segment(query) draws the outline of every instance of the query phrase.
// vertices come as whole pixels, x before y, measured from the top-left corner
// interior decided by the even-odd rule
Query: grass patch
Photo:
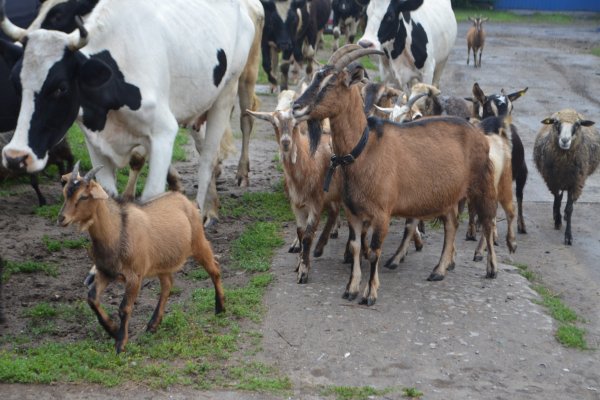
[[[478,9],[455,9],[454,12],[458,22],[467,22],[469,16],[481,15],[483,17],[488,17],[489,19],[488,23],[498,23],[549,24],[567,25],[573,23],[575,18],[571,15],[560,13],[540,13],[538,12],[525,14],[506,11]]]
[[[413,398],[418,398],[423,396],[423,392],[422,392],[415,388],[411,387],[409,388],[404,388],[402,389],[403,395],[404,397]]]
[[[294,217],[287,199],[283,191],[282,185],[278,185],[274,192],[256,192],[252,193],[248,192],[244,193],[239,199],[229,198],[222,199],[220,213],[221,217],[228,217],[237,219],[243,217],[248,217],[254,220],[267,221],[280,223],[288,221],[293,221]]]
[[[583,322],[584,320],[578,316],[576,312],[563,303],[558,294],[554,293],[549,289],[541,284],[537,283],[531,287],[540,295],[541,299],[537,303],[546,307],[550,314],[559,324],[555,337],[559,342],[566,347],[576,348],[584,350],[588,348],[585,338],[585,330],[574,325],[577,322]],[[523,264],[514,264],[521,275],[531,282],[535,282],[539,279],[533,272],[529,270],[527,265]]]
[[[4,270],[2,277],[2,282],[7,282],[11,275],[19,273],[28,273],[26,274],[42,272],[52,277],[58,277],[58,270],[56,266],[47,263],[35,261],[28,261],[18,262],[6,260]]]
[[[325,387],[320,393],[324,396],[334,396],[338,400],[366,400],[374,396],[383,396],[392,392],[394,390],[390,388],[379,390],[374,388],[370,386],[356,387],[339,386]]]
[[[594,56],[600,57],[600,47],[595,47],[591,49],[591,54],[596,55]]]
[[[282,246],[284,244],[278,224],[270,222],[258,222],[249,226],[243,234],[232,243],[232,257],[234,261],[234,267],[254,272],[260,271],[261,272],[267,271],[270,267],[270,260],[273,254],[275,248]]]
[[[42,239],[43,243],[45,244],[48,251],[52,252],[56,252],[60,251],[64,249],[75,249],[86,248],[89,244],[89,240],[83,237],[78,239],[70,239],[60,240],[52,239],[48,236],[44,235]]]

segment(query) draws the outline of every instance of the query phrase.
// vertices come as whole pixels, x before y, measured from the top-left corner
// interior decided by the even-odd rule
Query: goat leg
[[[486,278],[492,279],[497,277],[497,263],[495,250],[493,244],[493,230],[492,217],[487,217],[482,223],[483,227],[483,231],[487,242],[487,247],[488,253],[487,257]]]
[[[331,236],[331,232],[333,228],[337,223],[339,211],[339,207],[334,204],[329,204],[327,214],[327,220],[322,232],[318,240],[315,248],[313,254],[314,257],[319,257],[323,254],[323,250],[328,241]]]
[[[440,217],[444,224],[444,241],[443,250],[439,262],[427,279],[429,281],[439,281],[444,279],[447,269],[453,269],[454,243],[458,226],[457,212],[454,209],[445,215]]]
[[[117,354],[123,352],[128,341],[128,328],[129,322],[135,301],[137,299],[141,286],[142,280],[133,273],[129,273],[125,280],[125,293],[119,308],[119,315],[121,322],[115,338],[115,347]]]
[[[319,219],[317,215],[313,222],[310,217],[303,236],[302,241],[302,247],[301,258],[298,270],[297,283],[302,284],[306,284],[308,280],[308,275],[310,268],[310,251],[315,233],[316,228],[318,225]]]
[[[92,285],[88,292],[87,301],[90,307],[97,317],[98,321],[110,336],[116,339],[117,335],[118,327],[114,321],[109,316],[100,304],[100,297],[110,281],[99,271],[97,271]]]
[[[555,224],[555,229],[561,229],[562,225],[562,221],[561,217],[560,208],[563,196],[563,192],[558,193],[557,191],[555,194],[554,192],[554,197],[553,212]]]
[[[572,192],[568,190],[567,196],[567,200],[564,212],[565,222],[566,220],[565,239],[565,245],[572,245],[571,221],[571,215],[572,217],[574,198]]]
[[[45,198],[41,192],[39,186],[39,182],[38,175],[36,174],[30,174],[30,183],[36,193],[36,194],[38,198],[38,202],[39,206],[43,206],[47,204],[47,202]]]
[[[350,251],[352,252],[353,262],[351,272],[345,291],[342,297],[350,301],[354,300],[358,295],[361,278],[361,243],[358,239],[356,234],[354,234],[349,242]],[[361,220],[352,214],[348,214],[348,223],[352,228],[354,233],[363,231],[363,224]]]
[[[468,212],[469,218],[467,231],[466,236],[466,240],[469,241],[476,241],[476,234],[477,228],[476,230],[475,214],[475,210],[473,207],[471,202],[469,202],[468,207]]]
[[[356,239],[356,234],[352,226],[349,223],[349,234],[345,249],[343,261],[344,264],[351,264],[353,261],[353,257],[350,243],[354,240]]]
[[[162,320],[164,314],[165,306],[166,302],[170,295],[171,290],[173,283],[173,277],[171,273],[166,274],[162,274],[158,276],[160,283],[161,291],[158,303],[149,322],[147,326],[147,331],[154,333]]]
[[[387,234],[389,226],[389,219],[379,224],[374,225],[371,241],[371,257],[370,261],[371,265],[369,281],[363,294],[363,298],[361,299],[360,304],[371,306],[375,304],[377,299],[377,291],[379,287],[379,283],[378,272],[381,255],[382,244]]]
[[[390,269],[396,269],[399,265],[404,259],[408,252],[408,248],[410,244],[410,238],[414,236],[417,231],[417,220],[410,218],[405,220],[406,222],[401,243],[395,253],[383,266]]]

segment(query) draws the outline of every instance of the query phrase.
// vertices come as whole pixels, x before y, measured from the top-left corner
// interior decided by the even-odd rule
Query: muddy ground
[[[529,86],[527,94],[515,103],[514,119],[526,149],[529,177],[525,190],[525,217],[529,234],[519,236],[517,253],[509,255],[503,242],[497,249],[502,264],[497,280],[484,280],[485,264],[471,261],[475,243],[464,241],[464,223],[457,237],[457,268],[441,282],[425,281],[441,252],[441,230],[428,229],[424,251],[416,253],[412,248],[405,262],[395,271],[382,269],[378,303],[370,309],[341,298],[348,276],[348,267],[340,262],[347,228],[343,228],[339,239],[331,241],[323,256],[314,262],[308,285],[296,285],[293,271],[296,258],[282,247],[273,261],[272,272],[276,277],[266,297],[267,314],[262,325],[264,351],[257,358],[281,369],[294,383],[293,398],[318,398],[317,385],[354,386],[370,385],[379,388],[416,387],[424,393],[424,399],[600,399],[600,358],[596,350],[600,345],[600,268],[597,261],[600,254],[600,174],[591,176],[573,214],[573,246],[563,245],[564,232],[553,229],[551,196],[532,162],[533,140],[543,118],[562,108],[572,107],[600,124],[600,59],[590,54],[590,49],[600,43],[598,26],[582,21],[570,26],[535,26],[488,24],[488,38],[480,70],[466,66],[465,24],[459,24],[458,38],[442,80],[442,92],[467,97],[474,82],[478,82],[486,93],[498,93],[502,87],[509,92]],[[58,256],[48,252],[40,239],[45,235],[54,238],[79,237],[71,230],[61,230],[51,221],[34,216],[35,196],[26,184],[14,195],[0,198],[0,253],[9,260],[36,259],[59,264],[59,280],[39,274],[9,280],[4,289],[8,324],[1,327],[3,334],[25,330],[21,309],[41,301],[75,301],[86,295],[81,282],[90,263],[83,250],[69,250]],[[159,393],[133,386],[116,391],[92,386],[70,386],[0,385],[1,398],[208,398],[266,398],[248,393],[198,393],[182,387]],[[565,349],[553,338],[557,325],[537,303],[537,295],[511,264],[525,264],[586,321],[579,325],[587,330],[588,351]],[[251,190],[267,190],[281,177],[272,164],[276,148],[269,125],[258,121],[251,144]],[[241,221],[224,219],[208,234],[221,261],[226,281],[235,285],[236,275],[227,269],[229,243],[244,227]],[[155,302],[153,290],[143,290],[129,331],[141,332]],[[244,191],[234,186],[236,156],[226,160],[220,186],[221,196],[238,195]],[[193,158],[176,166],[183,174],[188,194],[194,195],[195,165]],[[396,220],[384,245],[384,257],[392,256],[402,227]],[[64,341],[87,334],[87,327],[76,324],[64,327]],[[184,277],[189,265],[176,279],[184,297],[192,287]],[[43,189],[54,202],[59,197],[59,184],[45,184]],[[275,96],[261,95],[261,111],[274,109]],[[120,287],[108,292],[109,303],[118,304]],[[400,388],[384,398],[402,398]],[[287,241],[292,239],[294,226],[286,227]],[[500,235],[506,233],[503,219],[499,224]],[[363,266],[363,285],[366,272],[366,262]]]

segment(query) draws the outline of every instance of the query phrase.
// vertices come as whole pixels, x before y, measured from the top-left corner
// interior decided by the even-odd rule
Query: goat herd
[[[497,203],[502,206],[508,223],[506,242],[510,253],[516,251],[512,181],[516,182],[518,232],[527,233],[523,213],[523,190],[528,174],[523,145],[511,118],[513,102],[527,91],[486,95],[476,83],[468,99],[442,95],[432,79],[408,79],[409,85],[394,86],[393,82],[406,82],[399,77],[380,83],[370,81],[359,59],[368,55],[381,57],[383,65],[398,52],[406,52],[418,76],[423,77],[428,64],[415,65],[417,47],[408,43],[400,50],[394,43],[407,28],[402,23],[413,20],[407,31],[416,41],[419,26],[427,42],[436,40],[429,32],[420,10],[432,3],[451,3],[447,0],[371,1],[367,8],[368,24],[379,23],[380,34],[387,19],[374,15],[377,8],[396,20],[392,40],[364,43],[346,44],[335,51],[324,66],[309,75],[298,90],[281,90],[275,111],[263,112],[250,107],[242,114],[271,122],[278,143],[285,180],[285,189],[296,219],[297,238],[289,251],[298,252],[297,283],[308,282],[312,244],[323,211],[327,211],[327,222],[311,255],[318,258],[337,224],[342,208],[348,221],[349,235],[343,259],[353,265],[343,296],[371,307],[377,300],[382,249],[393,216],[407,219],[403,237],[394,255],[384,265],[394,269],[405,256],[412,240],[419,251],[423,246],[421,221],[437,218],[444,223],[443,253],[427,280],[440,281],[455,265],[455,239],[461,213],[466,206],[469,216],[467,239],[475,240],[477,223],[483,232],[473,258],[480,261],[487,249],[486,278],[496,278],[498,269],[494,244],[498,240],[495,226]],[[176,272],[190,255],[208,271],[215,288],[215,312],[225,310],[219,267],[204,233],[202,218],[195,204],[182,195],[172,191],[142,203],[112,200],[113,191],[94,179],[106,157],[96,156],[93,169],[82,177],[77,162],[71,173],[63,175],[65,201],[58,218],[61,227],[76,223],[91,236],[94,272],[89,278],[88,302],[104,329],[115,339],[117,352],[123,351],[127,342],[129,318],[144,277],[158,276],[161,286],[160,298],[147,329],[153,332],[160,323]],[[563,221],[560,210],[563,191],[567,192],[565,243],[572,244],[571,214],[588,175],[592,174],[600,162],[600,137],[592,122],[569,108],[544,119],[534,147],[534,161],[554,197],[554,226],[559,229]],[[77,33],[59,53],[72,51],[79,55],[68,63],[77,63],[86,58],[111,66],[106,72],[96,65],[81,64],[81,75],[99,73],[79,85],[84,93],[107,73],[121,79],[112,83],[119,95],[125,93],[128,102],[118,102],[102,110],[89,109],[91,100],[81,100],[84,127],[93,116],[108,125],[120,124],[141,106],[145,111],[134,118],[152,115],[145,105],[146,92],[122,80],[130,72],[118,51],[96,57],[86,50],[88,33],[79,20]],[[223,46],[216,52],[218,65],[209,67],[215,88],[227,79],[233,82],[249,67],[231,62],[237,51],[253,52],[254,46],[249,40],[245,49]],[[210,125],[216,114],[229,113],[232,93],[227,97],[212,97],[222,111],[201,107],[181,118],[173,109],[174,119],[158,122],[198,123],[205,131],[205,142],[213,141]],[[119,310],[120,324],[113,322],[100,305],[100,296],[108,284],[117,280],[125,282],[125,295]],[[472,49],[475,67],[481,67],[481,55],[484,44],[483,18],[473,18],[473,28],[468,32],[468,65]],[[15,68],[22,68],[23,106],[38,107],[26,103],[32,83],[23,78],[33,68],[27,52],[3,44],[5,57],[22,58]],[[3,165],[32,171],[29,160],[45,157],[32,145],[31,155],[13,147],[3,153]],[[362,257],[370,262],[369,278],[363,292],[359,293]],[[108,16],[94,12],[90,18],[90,40]],[[20,39],[26,49],[45,42],[34,32]],[[12,38],[15,32],[1,8],[2,29]],[[157,159],[153,146],[166,142],[139,142],[145,145],[149,160]],[[129,109],[115,123],[107,110]],[[51,92],[58,103],[69,88],[57,87]],[[448,56],[427,55],[443,67]],[[239,66],[238,74],[224,75],[233,66]],[[302,56],[291,50],[291,58],[301,62]],[[274,8],[272,2],[262,1],[265,10]],[[86,133],[86,138],[92,143],[96,133]],[[255,0],[244,0],[240,3],[254,5]],[[100,0],[98,7],[113,0]],[[164,12],[175,6],[164,5]],[[152,97],[156,108],[160,100]]]

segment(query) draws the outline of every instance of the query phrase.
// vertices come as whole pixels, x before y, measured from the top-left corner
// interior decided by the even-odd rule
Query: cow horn
[[[78,29],[79,33],[77,36],[74,32],[69,35],[69,44],[68,46],[71,51],[76,51],[82,48],[87,44],[89,40],[88,33],[86,29],[80,16],[76,16],[75,19]]]
[[[338,71],[342,70],[345,67],[352,62],[366,55],[374,54],[383,55],[384,53],[383,51],[374,49],[366,49],[362,48],[350,52],[340,57],[334,65],[334,68]]]
[[[94,179],[97,172],[102,168],[103,168],[103,165],[100,165],[95,167],[86,174],[83,179],[85,183],[89,183],[92,179]]]
[[[0,0],[0,27],[5,34],[11,39],[16,42],[21,40],[25,37],[27,32],[26,30],[15,25],[8,19],[5,13],[5,0]]]

